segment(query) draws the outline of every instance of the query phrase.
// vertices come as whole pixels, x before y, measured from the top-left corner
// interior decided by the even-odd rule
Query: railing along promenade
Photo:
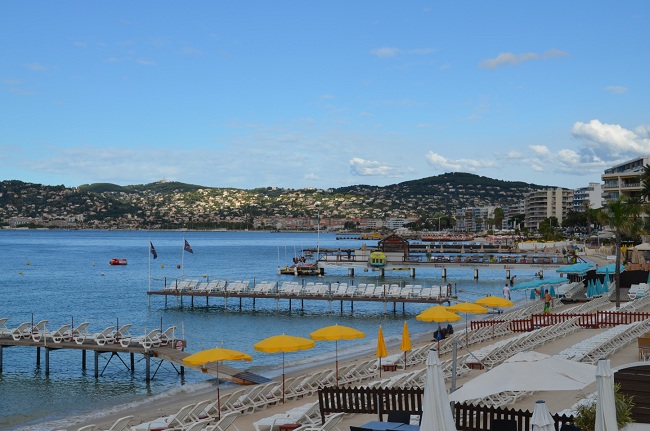
[[[585,328],[597,328],[621,325],[644,321],[650,317],[650,313],[643,312],[609,311],[597,311],[593,313],[563,313],[555,314],[551,313],[533,314],[529,318],[523,319],[514,319],[509,322],[509,329],[514,332],[529,332],[542,327],[550,326],[577,318],[576,324]],[[472,330],[497,325],[504,322],[504,320],[486,320],[484,321],[472,321],[470,324]]]

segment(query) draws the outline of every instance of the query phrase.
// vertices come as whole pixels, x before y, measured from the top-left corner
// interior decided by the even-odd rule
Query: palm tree
[[[644,197],[646,201],[650,201],[650,164],[646,164],[643,168],[643,173],[641,177],[641,181],[642,189],[641,193],[642,197]]]
[[[616,243],[615,249],[616,257],[615,272],[616,294],[616,308],[620,308],[620,275],[621,253],[622,239],[623,235],[634,236],[641,230],[639,215],[641,211],[641,205],[624,197],[621,197],[606,204],[600,214],[602,223],[608,225],[614,232]]]

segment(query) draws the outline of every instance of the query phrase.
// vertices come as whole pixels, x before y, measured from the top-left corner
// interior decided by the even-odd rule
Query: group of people
[[[434,340],[440,341],[444,339],[449,335],[452,335],[454,331],[453,326],[449,323],[446,328],[442,328],[439,324],[438,330],[434,331],[433,337],[434,335]]]

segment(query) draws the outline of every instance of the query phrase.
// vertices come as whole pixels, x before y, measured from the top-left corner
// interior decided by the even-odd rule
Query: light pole
[[[320,210],[319,205],[320,207],[320,202],[316,202],[315,205],[317,209],[317,254],[316,261],[317,263],[320,257]]]
[[[438,230],[440,233],[441,228],[440,230],[440,224],[442,216],[439,216],[438,219]]]

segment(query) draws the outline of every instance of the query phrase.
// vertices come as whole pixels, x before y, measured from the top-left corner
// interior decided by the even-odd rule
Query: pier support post
[[[94,351],[94,375],[97,380],[99,376],[99,370],[98,372],[99,364],[99,353],[98,351]]]
[[[39,368],[40,368],[40,356],[41,358],[40,351],[41,347],[37,347],[36,352],[36,367]]]
[[[410,276],[411,278],[415,278],[415,268],[410,268]]]
[[[82,351],[82,371],[85,371],[86,369],[86,355],[87,351],[85,349],[83,350]]]
[[[478,268],[475,268],[474,271],[474,279],[478,279],[479,277],[479,273]]]
[[[130,353],[130,362],[131,374],[134,374],[134,364],[135,362],[134,357],[134,353]]]
[[[145,356],[146,370],[146,382],[149,383],[151,379],[150,376],[150,359],[151,357],[149,353],[147,352],[143,355]]]
[[[2,373],[3,367],[3,346],[0,345],[0,374]]]
[[[385,272],[384,268],[380,268],[379,271],[379,275],[380,277],[384,277],[385,276]]]
[[[49,376],[49,364],[50,350],[49,348],[45,348],[45,376]]]
[[[508,279],[509,281],[510,277],[510,270],[506,270],[506,279]]]
[[[194,308],[194,296],[191,296],[191,308]]]
[[[442,278],[445,279],[447,278],[447,270],[445,266],[443,269],[442,267]]]
[[[354,277],[354,268],[348,268],[348,277]]]

